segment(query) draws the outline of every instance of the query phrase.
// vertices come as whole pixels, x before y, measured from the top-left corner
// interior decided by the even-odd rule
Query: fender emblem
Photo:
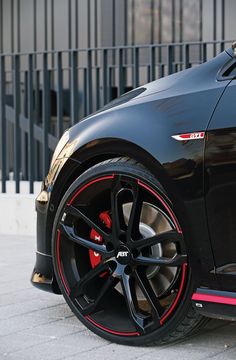
[[[194,133],[189,133],[174,135],[170,136],[176,140],[181,141],[196,140],[200,139],[204,139],[205,135],[205,132],[192,132]]]

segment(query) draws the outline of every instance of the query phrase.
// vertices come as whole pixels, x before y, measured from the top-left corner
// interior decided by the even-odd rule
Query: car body
[[[163,185],[183,230],[188,259],[194,284],[191,296],[195,311],[210,317],[236,319],[236,295],[235,288],[236,266],[236,228],[235,224],[236,210],[236,122],[235,118],[236,108],[234,97],[236,91],[235,72],[236,62],[233,49],[228,49],[211,60],[195,68],[182,71],[138,88],[122,96],[102,109],[79,122],[66,133],[52,162],[48,177],[43,181],[42,190],[36,200],[37,218],[37,244],[36,263],[32,277],[32,283],[39,288],[56,293],[61,293],[54,271],[52,251],[52,231],[56,212],[65,193],[72,183],[94,165],[113,158],[124,157],[135,160],[147,169]]]

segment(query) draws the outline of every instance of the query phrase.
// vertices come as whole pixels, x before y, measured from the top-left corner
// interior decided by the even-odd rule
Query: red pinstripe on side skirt
[[[236,306],[236,298],[227,297],[223,296],[207,294],[198,293],[194,293],[192,297],[192,300],[199,301],[209,302],[214,303],[230,305],[232,305]]]

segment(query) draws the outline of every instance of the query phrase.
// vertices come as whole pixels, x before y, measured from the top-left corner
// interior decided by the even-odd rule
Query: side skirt
[[[210,317],[221,319],[236,321],[236,292],[231,292],[215,290],[208,289],[198,288],[192,296],[192,303],[195,310],[205,316]]]

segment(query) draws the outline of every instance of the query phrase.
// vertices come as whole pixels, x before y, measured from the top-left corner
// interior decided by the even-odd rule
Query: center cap
[[[131,259],[131,254],[129,250],[125,245],[121,245],[118,249],[116,253],[116,259],[120,264],[125,265],[129,264],[129,263]]]

